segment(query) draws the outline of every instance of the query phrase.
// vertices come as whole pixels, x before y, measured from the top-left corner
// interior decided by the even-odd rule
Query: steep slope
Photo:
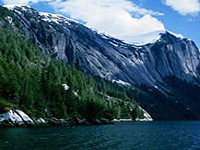
[[[67,66],[60,60],[50,59],[42,54],[42,53],[31,41],[27,41],[22,37],[10,32],[9,30],[0,28],[0,104],[0,128],[2,122],[7,123],[15,123],[16,121],[23,124],[30,121],[29,118],[26,122],[26,115],[23,121],[23,117],[19,118],[15,111],[13,112],[16,108],[22,110],[32,117],[37,118],[43,117],[48,118],[56,117],[57,118],[75,117],[84,118],[90,120],[101,118],[113,119],[122,118],[135,119],[137,118],[142,119],[144,118],[143,113],[145,113],[134,100],[127,96],[125,92],[117,90],[113,90],[102,86],[106,87],[106,83],[101,80],[96,81],[91,77],[83,74],[83,72],[74,67],[69,65]],[[108,90],[114,94],[114,96],[109,96]],[[110,83],[110,87],[115,86],[114,83]],[[4,114],[5,112],[9,113]]]
[[[153,43],[139,46],[125,43],[117,39],[104,35],[99,34],[92,30],[77,22],[64,17],[60,15],[56,15],[38,12],[31,8],[24,6],[20,7],[10,7],[10,8],[19,21],[19,26],[17,29],[13,23],[11,17],[7,17],[10,21],[10,25],[13,30],[19,30],[27,39],[31,39],[42,51],[52,58],[55,58],[63,60],[69,64],[74,64],[90,74],[104,78],[108,80],[119,81],[127,83],[141,88],[145,86],[144,90],[149,93],[150,93],[153,98],[148,101],[146,100],[140,100],[142,106],[146,107],[157,119],[186,119],[184,118],[195,119],[200,118],[200,112],[197,106],[200,103],[195,98],[187,95],[187,98],[180,90],[179,84],[186,86],[188,91],[193,92],[191,88],[195,87],[196,91],[199,91],[199,73],[200,53],[194,42],[185,38],[177,37],[169,32],[161,33],[159,39]],[[166,108],[166,110],[160,108]],[[174,82],[169,82],[173,80]]]

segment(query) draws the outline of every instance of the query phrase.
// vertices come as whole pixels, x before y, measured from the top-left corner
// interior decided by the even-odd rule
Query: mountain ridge
[[[156,34],[154,39],[149,40],[149,42],[144,42],[140,43],[136,42],[127,42],[122,39],[115,38],[115,37],[106,33],[100,32],[95,29],[88,27],[82,23],[77,21],[77,20],[72,19],[60,14],[49,13],[45,12],[39,12],[39,15],[44,17],[44,21],[48,21],[50,22],[54,21],[59,24],[58,21],[59,20],[66,20],[74,22],[80,24],[101,35],[107,37],[115,39],[124,43],[127,44],[138,46],[143,46],[151,43],[155,43],[156,41],[160,39],[161,34],[167,33],[167,32],[177,37],[178,38],[184,38],[183,35],[175,33],[171,31],[167,30],[160,30],[152,32],[150,32],[145,34],[133,36],[133,38],[138,38],[143,36],[147,36],[152,34]],[[25,12],[27,8],[29,9],[33,9],[29,6],[23,5],[12,4],[14,5],[4,5],[2,6],[11,10],[13,10],[18,7],[19,8],[23,8],[23,9]]]
[[[184,112],[192,118],[198,118],[200,112],[194,109],[199,102],[193,98],[189,97],[186,99],[180,99],[177,93],[181,93],[180,90],[176,92],[178,85],[175,85],[173,90],[172,84],[168,79],[176,81],[175,83],[179,83],[183,82],[187,88],[187,84],[194,86],[198,89],[200,81],[199,72],[200,54],[199,50],[193,41],[183,38],[177,37],[171,33],[167,32],[161,35],[160,39],[153,43],[138,46],[125,43],[123,41],[110,37],[101,35],[85,26],[71,20],[65,22],[65,19],[56,21],[43,20],[39,12],[29,7],[25,12],[22,7],[15,7],[12,11],[19,20],[21,25],[19,30],[23,32],[26,38],[31,40],[46,54],[51,58],[54,58],[62,60],[67,64],[74,64],[79,67],[87,73],[112,81],[119,80],[130,84],[139,87],[145,86],[145,89],[149,92],[156,90],[162,96],[158,97],[156,102],[152,100],[151,102],[141,101],[142,106],[152,113],[153,113],[155,118],[163,119],[158,114],[160,110],[156,112],[160,106],[172,110],[178,114]],[[169,99],[169,103],[173,103],[174,108],[168,108],[166,105]],[[181,106],[181,110],[175,110],[177,105],[176,101],[178,101],[179,106]],[[195,111],[189,112],[188,113],[187,108]],[[167,115],[166,119],[170,119],[171,115]],[[191,98],[193,102],[189,103]]]

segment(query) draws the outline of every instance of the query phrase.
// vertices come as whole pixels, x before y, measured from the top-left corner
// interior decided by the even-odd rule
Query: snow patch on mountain
[[[13,10],[17,7],[23,8],[21,9],[24,11],[26,11],[28,7],[29,8],[31,7],[29,6],[25,6],[18,4],[14,4],[10,5],[4,5],[2,6],[11,10]]]
[[[61,15],[47,13],[43,12],[39,12],[39,15],[42,16],[42,20],[49,22],[54,22],[58,24],[61,24],[59,23],[65,21],[66,24],[70,25],[70,22],[65,18]]]
[[[123,81],[121,80],[112,80],[112,83],[116,83],[126,86],[131,86],[131,84]]]

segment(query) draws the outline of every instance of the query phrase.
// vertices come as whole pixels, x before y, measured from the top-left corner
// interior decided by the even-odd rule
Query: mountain
[[[72,64],[67,66],[63,60],[57,60],[46,55],[30,40],[27,40],[20,30],[20,21],[16,18],[12,12],[4,8],[0,7],[0,25],[1,23],[0,32],[0,109],[0,127],[5,126],[7,127],[37,125],[41,123],[57,125],[63,124],[70,125],[80,125],[112,123],[108,120],[115,119],[127,119],[151,121],[152,119],[150,115],[131,97],[127,95],[125,91],[130,89],[128,87],[122,86],[115,83],[109,82],[99,78],[95,78],[90,75],[84,73]],[[22,111],[22,115],[18,113]],[[30,116],[31,119],[26,119]]]
[[[118,82],[138,88],[148,94],[148,98],[137,97],[140,103],[154,118],[159,120],[166,119],[200,119],[200,102],[198,98],[200,95],[200,76],[199,72],[200,54],[199,50],[193,41],[188,39],[177,36],[167,31],[159,33],[159,38],[151,43],[143,45],[139,45],[129,44],[122,41],[106,35],[97,33],[96,31],[92,30],[80,23],[60,15],[44,13],[39,12],[27,6],[7,6],[12,12],[17,19],[16,24],[11,16],[4,17],[9,23],[10,30],[17,32],[25,36],[25,38],[30,40],[40,48],[42,52],[51,58],[55,58],[59,60],[63,60],[66,64],[73,64],[80,68],[85,72],[97,77],[100,77],[113,82]],[[2,21],[1,26],[5,25],[6,23]]]

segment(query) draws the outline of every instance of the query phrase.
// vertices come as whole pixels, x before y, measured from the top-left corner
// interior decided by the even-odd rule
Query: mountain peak
[[[32,8],[29,6],[17,4],[13,4],[11,5],[3,5],[3,7],[5,7],[11,10],[13,10],[15,8],[23,8],[24,10],[28,8]]]
[[[106,35],[106,37],[108,37],[116,39],[124,43],[132,45],[141,46],[146,45],[151,43],[155,43],[156,41],[160,40],[160,39],[162,35],[167,33],[172,35],[178,38],[184,38],[183,35],[175,33],[171,31],[167,30],[159,30],[152,32],[144,34],[138,35],[127,35],[125,36],[130,38],[127,38],[132,40],[123,40],[123,38],[119,38],[113,37],[113,36],[106,33],[102,33],[93,29],[89,28],[94,31],[102,35]],[[39,15],[43,18],[41,19],[48,22],[53,22],[59,24],[62,22],[64,22],[69,25],[71,25],[72,22],[74,22],[82,25],[85,26],[84,24],[73,19],[67,17],[60,14],[56,14],[44,12],[39,12],[35,10],[38,14]],[[5,7],[11,10],[15,10],[15,8],[18,12],[20,7],[22,11],[26,11],[29,9],[34,10],[34,9],[29,6],[23,5],[14,4],[12,5],[3,5],[3,7]]]
[[[56,14],[43,12],[39,12],[39,15],[42,16],[44,21],[53,22],[58,23],[58,25],[60,21],[66,21],[67,24],[70,24],[70,22],[74,22],[80,24],[81,24],[81,23],[77,21],[64,16],[60,14]]]
[[[84,25],[84,24],[81,23],[77,21],[67,17],[60,14],[56,14],[44,12],[40,12],[32,8],[30,6],[22,5],[15,4],[11,5],[3,5],[3,7],[7,8],[13,11],[17,11],[18,13],[22,11],[24,12],[25,10],[25,12],[29,10],[32,10],[29,13],[33,11],[34,10],[34,12],[35,12],[40,16],[42,17],[42,20],[49,22],[53,22],[59,24],[60,22],[64,22],[69,25],[70,25],[70,22],[73,22]]]

